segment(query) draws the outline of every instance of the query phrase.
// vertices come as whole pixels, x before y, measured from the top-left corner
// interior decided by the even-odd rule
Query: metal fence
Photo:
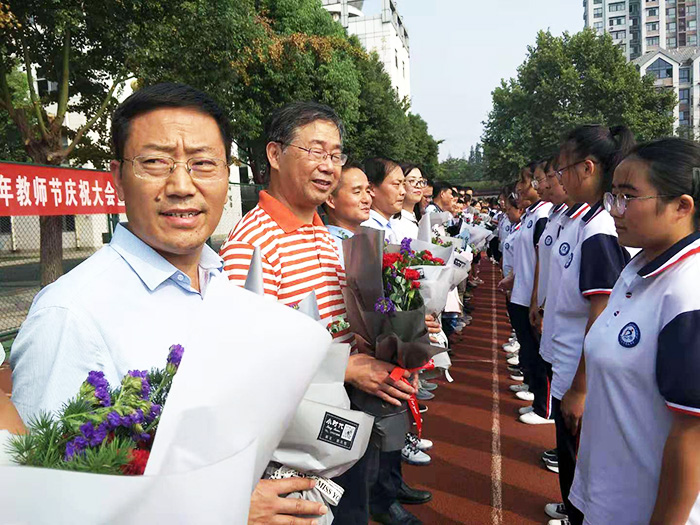
[[[26,317],[34,297],[40,289],[40,260],[39,253],[40,239],[39,216],[23,216],[21,217],[0,217],[0,340],[12,338]],[[99,215],[63,216],[63,269],[65,274],[109,242],[111,235],[110,219],[117,216]],[[263,186],[248,184],[231,184],[229,190],[229,199],[225,207],[224,214],[220,223],[210,240],[212,247],[218,249],[229,231],[241,217],[257,204],[259,192]],[[120,220],[126,220],[124,215]]]

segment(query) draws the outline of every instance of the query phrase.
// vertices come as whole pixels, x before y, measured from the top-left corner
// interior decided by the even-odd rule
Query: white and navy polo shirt
[[[560,228],[558,236],[554,243],[550,252],[549,268],[546,287],[553,292],[548,294],[543,320],[543,329],[540,344],[540,353],[544,360],[551,364],[553,360],[552,351],[552,341],[554,318],[561,276],[570,252],[578,243],[583,223],[580,219],[591,209],[587,203],[577,203],[560,215]]]
[[[511,229],[514,225],[510,221],[505,213],[503,213],[499,221],[497,229],[499,240],[499,248],[503,253],[504,249],[504,244],[506,239],[511,232]]]
[[[599,294],[609,295],[622,270],[630,258],[628,251],[619,245],[613,219],[600,202],[594,206],[581,218],[582,226],[578,244],[572,248],[565,258],[554,315],[552,338],[553,369],[552,392],[553,396],[560,400],[569,389],[578,367],[583,346],[585,331],[590,311],[589,297]]]
[[[514,272],[514,261],[516,246],[519,241],[520,233],[522,222],[516,224],[512,224],[509,235],[505,239],[503,245],[502,269],[505,278],[506,277]]]
[[[553,207],[550,211],[546,225],[538,243],[538,288],[537,295],[538,305],[542,306],[545,301],[547,293],[547,284],[551,251],[554,244],[558,238],[561,227],[562,220],[568,207],[565,203]]]
[[[521,220],[522,225],[520,239],[516,246],[514,266],[515,279],[511,298],[511,302],[518,305],[529,307],[531,300],[534,281],[534,273],[536,260],[535,249],[546,226],[548,214],[552,206],[551,202],[539,201],[527,209]]]
[[[664,448],[672,423],[672,410],[700,418],[700,295],[697,287],[700,278],[700,233],[695,232],[682,240],[651,262],[645,260],[642,252],[634,258],[622,273],[613,290],[607,307],[591,328],[585,342],[587,393],[575,478],[569,499],[585,514],[586,523],[649,523],[656,500]],[[694,504],[688,523],[700,524],[700,497]]]

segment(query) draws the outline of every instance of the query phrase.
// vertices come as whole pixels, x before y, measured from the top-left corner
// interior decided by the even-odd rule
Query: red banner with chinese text
[[[70,215],[93,214],[124,213],[125,209],[123,203],[118,199],[110,172],[45,166],[41,165],[6,163],[0,161],[0,216]]]

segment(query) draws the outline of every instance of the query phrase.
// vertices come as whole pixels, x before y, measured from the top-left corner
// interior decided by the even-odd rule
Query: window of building
[[[406,78],[406,71],[405,62],[402,61],[402,68],[403,74],[403,78]]]
[[[646,38],[646,42],[647,46],[658,46],[660,41],[658,36],[656,37],[648,37]]]
[[[630,8],[630,14],[633,15],[638,15],[639,13],[639,4],[631,4],[629,10]]]
[[[658,16],[658,8],[648,8],[647,11],[647,16],[651,17],[654,16]]]
[[[599,22],[595,22],[594,25],[594,29],[601,32],[603,31],[603,22],[601,21]]]
[[[673,48],[677,47],[677,41],[676,37],[671,37],[667,38],[667,47],[669,48]]]
[[[602,4],[602,0],[594,0],[594,2],[593,2],[595,5]]]
[[[611,17],[609,20],[609,25],[611,26],[615,26],[624,25],[626,21],[626,16],[621,16],[623,17]]]
[[[698,41],[697,35],[688,35],[687,38],[687,45],[690,46],[695,46],[697,45]]]
[[[613,39],[616,40],[624,40],[626,37],[626,32],[627,31],[624,30],[620,31],[611,31],[610,33]]]
[[[689,122],[689,112],[687,111],[679,111],[679,121],[681,125],[687,125]]]
[[[689,5],[686,7],[686,11],[687,15],[695,15],[697,12],[697,7],[694,5]]]
[[[603,8],[594,8],[594,18],[602,18],[603,14]]]
[[[12,228],[11,217],[7,216],[4,216],[0,217],[0,234],[11,234],[12,232]]]
[[[680,68],[679,75],[679,81],[683,83],[687,83],[691,82],[691,69],[687,67],[683,67],[685,68]]]
[[[667,16],[674,17],[676,16],[676,9],[674,8],[667,8],[666,12]]]
[[[62,232],[76,232],[75,219],[75,215],[63,215],[62,218]]]
[[[654,22],[650,23],[647,23],[646,25],[646,29],[648,32],[651,31],[658,31],[659,27],[659,26],[658,22]]]
[[[677,28],[677,24],[674,22],[672,22],[667,24],[667,31],[671,32],[675,32]]]
[[[667,5],[672,6],[676,5],[676,0],[667,0]]]
[[[396,69],[398,70],[399,67],[398,62],[398,52],[399,51],[395,50],[395,61]]]
[[[686,34],[684,33],[680,33],[678,36],[678,47],[681,47],[686,46]]]
[[[679,102],[682,104],[689,104],[690,102],[690,89],[688,88],[684,88],[679,90]]]
[[[671,64],[660,58],[659,58],[651,64],[646,70],[647,74],[653,74],[657,79],[672,78],[673,74],[673,68]],[[658,37],[655,37],[657,41],[655,45],[659,45],[658,44]]]
[[[690,30],[696,29],[697,27],[697,21],[695,20],[688,20],[687,23],[687,28]]]
[[[626,3],[624,2],[619,2],[615,3],[609,4],[609,12],[613,12],[624,11],[626,10]]]

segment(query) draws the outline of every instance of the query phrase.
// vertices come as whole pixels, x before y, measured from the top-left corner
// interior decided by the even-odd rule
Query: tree
[[[593,30],[585,30],[577,34],[555,37],[549,32],[539,31],[535,47],[528,47],[528,58],[518,69],[517,78],[502,82],[493,92],[493,107],[485,124],[483,139],[483,151],[488,177],[503,180],[509,179],[517,169],[531,160],[543,157],[555,151],[563,134],[576,125],[587,123],[604,123],[611,126],[624,124],[631,128],[640,141],[673,134],[673,108],[676,102],[674,92],[655,89],[653,78],[648,76],[641,78],[635,66],[626,62],[625,57],[609,35],[597,35]]]
[[[441,178],[458,183],[466,181],[474,182],[484,180],[485,170],[481,145],[478,143],[470,148],[469,156],[459,158],[449,157],[440,164],[439,171]]]

